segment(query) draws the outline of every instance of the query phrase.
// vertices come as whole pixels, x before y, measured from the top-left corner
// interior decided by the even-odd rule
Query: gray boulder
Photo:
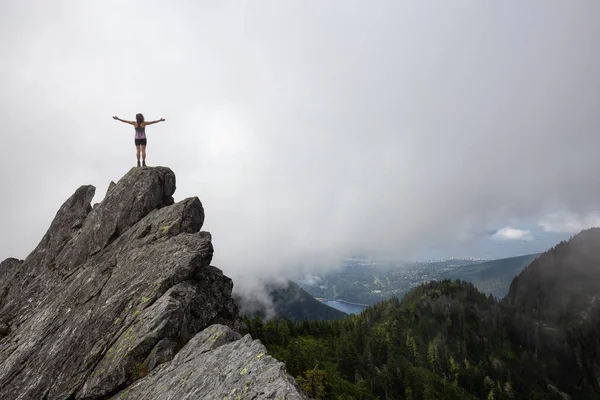
[[[234,283],[217,268],[210,265],[213,254],[211,234],[201,231],[204,220],[204,210],[198,197],[188,198],[174,204],[175,176],[169,168],[133,168],[107,191],[106,197],[93,210],[90,204],[95,192],[94,186],[82,186],[61,207],[41,242],[24,261],[10,259],[0,263],[0,399],[107,399],[129,388],[143,396],[143,388],[169,371],[180,370],[176,361],[187,354],[186,360],[198,364],[213,363],[204,380],[218,382],[232,364],[232,359],[247,360],[250,346],[255,351],[260,344],[246,345],[250,337],[239,338],[246,331],[230,293]],[[213,325],[228,338],[235,340],[222,347],[231,351],[228,356],[210,361],[202,352],[195,351],[194,343],[204,343],[203,332]],[[284,387],[301,395],[283,369],[283,364],[265,357],[269,365],[277,365],[282,381],[261,372],[266,381],[259,386],[272,388],[271,392],[283,393]],[[196,398],[217,398],[215,385],[199,384],[188,391],[196,393]],[[166,392],[169,398],[182,398],[179,387]],[[256,365],[254,371],[263,371],[263,367]]]
[[[171,362],[164,364],[147,376],[112,398],[116,400],[126,399],[130,400],[153,399],[159,400],[216,399],[274,399],[301,400],[306,398],[299,390],[295,381],[288,376],[282,363],[267,355],[265,347],[258,340],[254,340],[248,335],[243,337],[226,326],[220,325],[213,325],[194,337],[177,355]]]

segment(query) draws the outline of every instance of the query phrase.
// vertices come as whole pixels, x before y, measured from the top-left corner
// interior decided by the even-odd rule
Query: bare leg
[[[140,159],[140,150],[142,146],[136,146],[136,152],[137,160],[139,163]]]
[[[141,146],[142,152],[142,159],[145,163],[146,155],[146,146],[144,145]],[[139,159],[139,153],[138,155],[138,161]]]

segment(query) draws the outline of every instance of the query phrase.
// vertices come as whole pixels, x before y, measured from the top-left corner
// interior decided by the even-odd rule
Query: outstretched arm
[[[135,122],[133,121],[129,121],[121,119],[116,116],[113,116],[112,118],[119,121],[133,125],[135,125]]]
[[[162,117],[161,119],[153,121],[150,121],[146,122],[146,125],[154,124],[160,122],[165,121],[164,117],[163,119]]]

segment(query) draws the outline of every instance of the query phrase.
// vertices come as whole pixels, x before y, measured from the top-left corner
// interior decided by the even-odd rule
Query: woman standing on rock
[[[142,114],[139,112],[136,116],[136,121],[129,121],[121,119],[116,116],[113,116],[113,119],[126,123],[133,125],[135,128],[135,144],[137,152],[137,166],[140,167],[140,151],[142,155],[142,165],[146,166],[145,160],[146,158],[146,150],[147,140],[145,132],[145,126],[160,122],[165,121],[164,117],[158,120],[145,122]]]

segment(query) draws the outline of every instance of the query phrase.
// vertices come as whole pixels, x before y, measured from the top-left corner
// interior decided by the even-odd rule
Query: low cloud
[[[555,213],[549,215],[540,221],[539,224],[545,232],[560,233],[570,233],[575,234],[583,230],[595,227],[600,227],[600,214],[596,213],[592,213],[585,215],[580,215],[573,213]]]
[[[298,283],[304,284],[310,286],[315,286],[319,285],[322,281],[322,280],[323,279],[316,275],[313,275],[309,273],[303,278],[298,280],[297,279]]]
[[[531,241],[535,238],[532,236],[530,231],[526,230],[517,229],[509,227],[506,227],[499,230],[491,236],[492,238],[498,240],[510,240]]]

